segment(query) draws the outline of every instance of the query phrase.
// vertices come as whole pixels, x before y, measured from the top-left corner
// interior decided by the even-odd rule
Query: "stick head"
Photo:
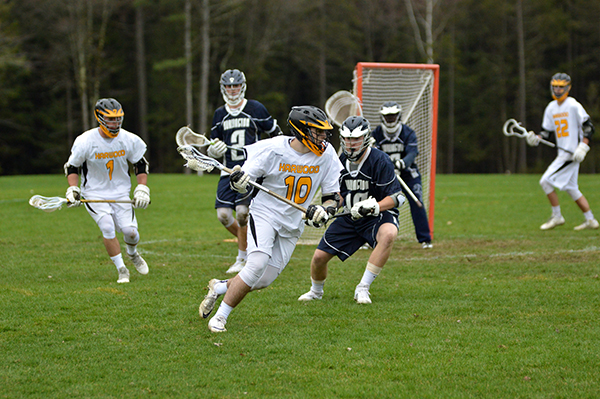
[[[209,172],[213,170],[217,166],[218,162],[211,158],[203,154],[191,145],[186,145],[178,147],[178,151],[183,158],[188,161],[185,166],[191,169],[198,171],[204,171]]]
[[[522,138],[527,137],[527,131],[519,122],[514,119],[509,119],[504,123],[503,130],[504,135],[509,136],[516,136]]]
[[[44,197],[39,195],[35,195],[30,198],[29,203],[31,206],[49,213],[59,209],[61,209],[62,205],[68,203],[67,199],[58,197]]]
[[[186,126],[179,129],[176,135],[175,139],[178,146],[183,146],[190,145],[202,147],[210,144],[210,140],[207,139],[206,136],[193,132],[188,126]]]
[[[360,101],[360,99],[349,92],[341,90],[335,93],[326,101],[325,108],[325,112],[335,125],[341,127],[342,123],[350,116],[362,116],[362,111]]]

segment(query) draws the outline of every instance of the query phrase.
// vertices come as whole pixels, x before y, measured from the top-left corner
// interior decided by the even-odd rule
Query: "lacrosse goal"
[[[417,134],[419,146],[419,154],[416,159],[422,177],[423,203],[427,211],[431,232],[433,237],[437,130],[438,99],[439,85],[439,65],[429,64],[369,63],[361,62],[355,66],[353,81],[353,94],[358,100],[362,109],[362,115],[370,121],[372,129],[380,124],[379,110],[382,103],[386,101],[397,101],[402,107],[402,122],[412,128]],[[400,208],[399,227],[399,238],[416,240],[408,203]],[[307,226],[299,244],[317,244],[324,230],[312,228]]]

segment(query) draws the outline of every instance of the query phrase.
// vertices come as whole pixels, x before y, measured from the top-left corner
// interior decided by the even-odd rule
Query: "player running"
[[[567,192],[583,212],[585,222],[575,227],[574,230],[598,229],[600,225],[594,217],[587,200],[579,190],[578,183],[578,177],[580,165],[589,150],[590,141],[594,131],[594,127],[589,116],[581,104],[572,97],[568,96],[571,86],[571,77],[565,73],[557,73],[551,78],[550,87],[553,99],[547,106],[544,113],[540,135],[537,135],[531,130],[526,138],[529,146],[538,146],[541,138],[548,139],[552,136],[556,141],[558,152],[557,157],[549,166],[541,178],[539,183],[546,194],[552,207],[552,215],[548,221],[540,226],[540,230],[549,230],[565,223],[565,219],[562,215],[556,189]]]
[[[336,255],[343,262],[367,242],[373,249],[361,280],[355,289],[354,298],[358,304],[371,304],[369,289],[372,283],[382,270],[389,257],[398,232],[398,209],[406,200],[402,192],[402,188],[395,175],[394,167],[389,157],[383,152],[369,146],[370,130],[369,122],[361,116],[351,116],[344,121],[340,130],[340,141],[343,152],[340,159],[345,168],[341,173],[340,182],[341,193],[345,203],[345,208],[351,210],[351,215],[337,218],[327,229],[314,253],[311,263],[311,276],[312,286],[310,291],[300,296],[298,301],[308,301],[322,298],[326,279],[328,262]]]
[[[334,149],[328,142],[333,128],[322,110],[312,106],[292,107],[288,120],[288,125],[294,137],[281,136],[261,141],[246,147],[247,159],[243,166],[236,165],[230,179],[231,187],[244,195],[248,190],[248,181],[261,179],[264,187],[301,205],[311,203],[319,186],[322,191],[322,205],[309,205],[306,214],[307,223],[316,226],[323,225],[341,204],[338,178],[342,167]],[[245,267],[233,279],[221,281],[216,279],[210,280],[207,294],[199,307],[200,315],[206,319],[212,311],[219,296],[225,295],[215,315],[207,324],[211,332],[224,332],[228,316],[250,291],[264,288],[270,285],[287,265],[304,228],[303,216],[300,211],[260,190],[252,201],[249,212],[248,255]]]
[[[245,99],[246,81],[244,73],[236,69],[231,69],[226,71],[221,75],[220,82],[221,91],[225,104],[217,109],[213,117],[211,137],[217,141],[207,149],[208,156],[219,159],[225,156],[224,164],[229,168],[243,164],[245,159],[243,147],[259,141],[261,133],[265,132],[271,137],[280,135],[281,131],[276,120],[272,118],[265,107],[258,101]],[[218,185],[215,206],[218,218],[225,228],[238,239],[238,254],[235,262],[225,273],[237,273],[243,268],[246,259],[248,208],[250,201],[250,193],[241,194],[231,190],[229,182],[229,175],[223,172]],[[236,147],[228,150],[227,146]],[[234,209],[236,213],[235,219],[233,215]]]
[[[150,191],[147,185],[148,163],[144,157],[146,145],[140,137],[126,130],[121,128],[124,114],[121,104],[113,98],[105,98],[97,101],[94,111],[99,127],[86,131],[75,139],[70,156],[64,167],[69,186],[65,195],[71,206],[80,206],[82,199],[128,200],[131,188],[128,162],[134,165],[137,182],[133,195],[134,205],[119,203],[85,203],[86,209],[97,224],[102,234],[105,247],[118,272],[118,283],[129,283],[129,272],[123,261],[119,242],[115,232],[122,232],[128,256],[140,274],[147,274],[149,269],[147,264],[137,251],[137,245],[140,239],[137,221],[133,208],[146,208],[150,202]],[[79,172],[82,177],[81,189],[79,185]]]

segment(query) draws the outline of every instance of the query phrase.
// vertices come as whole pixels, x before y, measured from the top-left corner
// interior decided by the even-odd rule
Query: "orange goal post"
[[[439,65],[431,64],[377,63],[360,62],[355,65],[352,94],[360,105],[356,107],[348,106],[342,107],[342,113],[333,118],[336,123],[349,115],[344,115],[343,111],[358,115],[362,114],[371,124],[373,130],[380,122],[380,106],[387,101],[397,101],[402,107],[402,121],[417,133],[419,153],[416,160],[422,179],[423,203],[427,211],[430,228],[433,236],[437,135],[438,102],[439,88]],[[409,206],[406,204],[400,208],[399,227],[399,239],[416,240]],[[324,230],[307,227],[299,242],[301,244],[314,244],[318,242]]]

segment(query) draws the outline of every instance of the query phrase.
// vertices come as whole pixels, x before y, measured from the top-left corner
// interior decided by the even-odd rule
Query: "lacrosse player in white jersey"
[[[579,167],[590,148],[590,141],[595,129],[589,116],[581,104],[572,97],[568,96],[571,86],[571,77],[565,73],[556,73],[552,78],[550,84],[551,94],[554,100],[549,103],[544,113],[540,135],[536,135],[533,131],[528,132],[527,143],[531,146],[538,146],[541,138],[547,139],[554,136],[559,153],[540,179],[540,184],[547,196],[552,208],[552,215],[548,221],[540,226],[541,230],[549,230],[565,223],[565,219],[562,215],[556,189],[567,192],[580,208],[585,218],[585,222],[575,227],[574,230],[598,229],[599,223],[594,217],[588,202],[579,189],[578,184]]]
[[[149,269],[147,264],[137,251],[137,245],[139,241],[138,225],[133,208],[146,208],[150,202],[150,191],[147,185],[148,164],[144,156],[147,146],[139,136],[121,128],[124,114],[121,104],[116,99],[106,98],[97,101],[94,112],[100,126],[87,131],[76,138],[72,147],[71,154],[65,166],[65,172],[69,186],[66,195],[70,207],[82,205],[80,199],[128,200],[131,188],[131,181],[129,173],[129,163],[133,164],[137,180],[137,185],[133,194],[134,204],[120,203],[85,203],[87,211],[97,224],[102,234],[105,247],[118,272],[118,283],[128,283],[130,275],[122,257],[120,245],[116,235],[117,231],[123,233],[128,256],[140,274],[147,274]],[[79,174],[81,174],[81,189],[79,185]]]
[[[245,148],[247,159],[242,167],[236,165],[230,178],[232,188],[241,193],[247,192],[249,179],[261,179],[261,184],[270,190],[300,205],[307,204],[306,223],[318,227],[323,225],[341,204],[338,180],[342,166],[334,148],[328,142],[333,128],[323,111],[313,106],[292,107],[288,120],[288,125],[294,137],[282,136],[260,141]],[[224,332],[228,316],[250,291],[264,288],[270,285],[284,269],[289,261],[305,225],[302,212],[262,191],[258,191],[250,205],[248,236],[248,255],[245,267],[232,279],[221,281],[213,278],[208,285],[208,292],[199,308],[201,317],[206,318],[211,314],[218,296],[225,295],[216,313],[209,321],[208,328],[213,332]],[[322,205],[311,205],[312,201],[319,186],[322,191]]]
[[[390,255],[398,232],[398,209],[406,200],[402,192],[402,187],[395,175],[394,166],[389,156],[381,150],[370,147],[370,123],[361,116],[351,116],[344,121],[340,130],[340,141],[342,152],[340,159],[345,168],[340,175],[340,186],[346,209],[350,211],[350,215],[337,218],[327,229],[314,253],[311,263],[311,277],[312,285],[311,290],[297,298],[301,301],[321,300],[329,262],[335,255],[342,261],[346,260],[367,242],[373,249],[360,282],[355,288],[354,299],[358,304],[371,304],[369,288],[382,270]]]
[[[244,73],[237,69],[229,69],[222,74],[220,80],[221,91],[225,104],[217,109],[213,117],[211,136],[215,141],[207,150],[209,156],[216,158],[225,158],[224,165],[231,169],[236,165],[243,165],[245,157],[242,147],[249,145],[259,140],[263,132],[272,137],[282,134],[276,120],[268,112],[264,105],[257,101],[245,98],[246,80]],[[218,219],[228,231],[238,239],[238,254],[235,262],[225,273],[238,273],[243,267],[247,258],[246,245],[248,209],[251,199],[250,193],[242,194],[232,190],[229,183],[229,175],[223,172],[219,181],[216,196],[215,206]],[[232,216],[235,210],[235,218]]]

